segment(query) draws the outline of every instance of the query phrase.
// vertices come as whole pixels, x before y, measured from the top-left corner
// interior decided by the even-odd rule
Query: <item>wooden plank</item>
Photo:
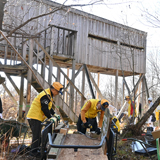
[[[81,149],[79,148],[77,152],[74,152],[74,149],[68,148],[62,148],[59,154],[58,155],[57,160],[98,160],[108,160],[107,155],[104,155],[102,148],[96,149]],[[101,142],[100,141],[87,138],[86,136],[79,134],[67,134],[66,138],[65,139],[63,144],[66,145],[97,145]]]
[[[59,148],[51,148],[51,149],[48,155],[48,158],[56,158],[57,156],[57,155]],[[53,144],[60,145],[63,139],[64,135],[65,134],[57,134],[56,139],[55,139]]]
[[[60,134],[67,135],[68,131],[68,128],[61,128],[60,130]]]
[[[54,132],[56,132],[56,133],[60,131],[60,129],[64,127],[66,125],[62,122],[60,122],[56,128],[55,127]]]
[[[32,76],[32,72],[29,68],[27,75],[27,92],[26,105],[25,110],[26,116],[30,108],[31,93],[31,86]],[[32,66],[33,52],[33,48],[34,42],[31,38],[29,41],[29,59],[28,59],[30,67]]]

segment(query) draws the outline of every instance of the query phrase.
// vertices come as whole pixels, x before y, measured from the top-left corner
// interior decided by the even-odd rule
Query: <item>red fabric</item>
[[[133,106],[131,102],[131,108],[130,115],[133,115]],[[133,101],[133,103],[134,103],[134,102]]]

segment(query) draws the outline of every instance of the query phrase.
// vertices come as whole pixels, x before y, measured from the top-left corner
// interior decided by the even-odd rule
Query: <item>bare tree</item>
[[[4,13],[4,7],[7,1],[5,0],[0,0],[0,30],[2,30],[2,26]]]

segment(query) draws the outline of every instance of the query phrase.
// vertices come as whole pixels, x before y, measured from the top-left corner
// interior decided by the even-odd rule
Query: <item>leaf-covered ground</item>
[[[131,146],[133,141],[129,140],[125,141],[122,141],[122,137],[121,139],[120,135],[118,135],[117,148],[117,152],[113,159],[114,160],[149,160],[152,158],[154,160],[158,160],[157,155],[157,154],[151,156],[151,158],[149,156],[145,156],[137,154],[136,155],[133,151],[132,153],[132,148]],[[135,137],[131,137],[137,139],[144,141],[145,140],[143,136],[137,136]]]

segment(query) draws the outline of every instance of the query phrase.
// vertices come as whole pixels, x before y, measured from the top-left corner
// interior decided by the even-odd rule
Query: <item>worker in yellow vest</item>
[[[160,108],[160,104],[159,104],[156,109],[156,120],[158,121],[159,120]]]
[[[41,130],[42,128],[41,123],[47,118],[51,120],[52,121],[54,121],[53,116],[60,120],[60,116],[56,114],[55,113],[52,107],[52,105],[53,97],[54,97],[60,93],[62,94],[62,91],[63,85],[58,82],[54,82],[53,85],[50,86],[50,88],[46,89],[38,94],[34,99],[28,112],[27,117],[30,127],[32,131],[32,142],[30,155],[33,156],[40,157],[40,153],[38,151],[40,144]]]
[[[116,126],[113,126],[113,128],[116,128],[118,133],[120,132],[120,123],[117,117],[115,116],[113,116],[112,119]]]
[[[129,96],[126,96],[125,99],[128,103],[128,116],[129,118],[133,117],[133,106],[131,102],[131,100]],[[134,114],[135,118],[137,116],[136,105],[135,103],[135,116]],[[134,105],[134,101],[132,101],[133,103]]]
[[[86,133],[86,129],[89,128],[90,128],[90,131],[94,131],[99,135],[101,132],[101,128],[103,123],[103,119],[105,110],[109,105],[109,101],[108,101],[105,99],[100,100],[98,99],[91,99],[87,101],[82,108],[79,117],[77,124],[77,130],[82,133],[84,134]],[[97,113],[99,112],[101,113],[99,122],[99,126],[97,123],[97,119],[96,121]]]

